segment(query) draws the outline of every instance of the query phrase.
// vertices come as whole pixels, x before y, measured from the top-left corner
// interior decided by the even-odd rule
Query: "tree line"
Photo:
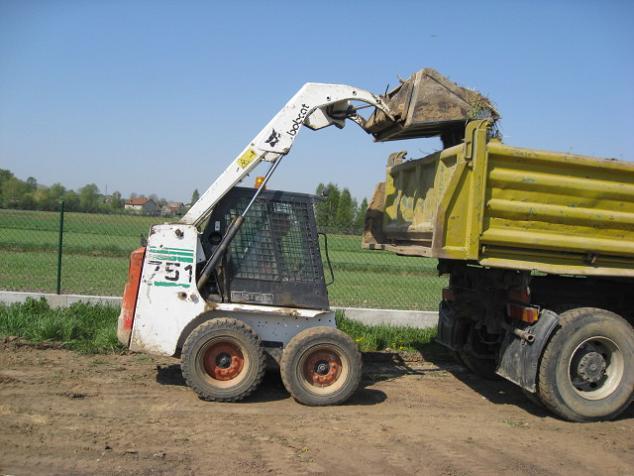
[[[29,177],[25,180],[18,179],[10,170],[0,169],[0,208],[53,211],[59,210],[60,202],[64,200],[64,207],[67,211],[90,212],[122,212],[126,201],[120,192],[116,191],[109,195],[102,194],[96,184],[92,183],[85,185],[76,191],[68,189],[58,182],[50,186],[39,185],[34,177]],[[152,194],[149,198],[160,206],[164,205],[167,201]],[[142,197],[133,192],[129,198]]]
[[[341,231],[357,232],[363,228],[364,224],[365,216],[368,205],[367,199],[364,197],[360,204],[351,196],[350,191],[346,188],[340,189],[338,185],[330,183],[326,184],[320,183],[316,189],[316,195],[322,199],[315,204],[315,216],[318,227],[323,228],[335,228]]]
[[[10,170],[0,169],[0,208],[52,211],[59,210],[60,202],[64,201],[65,210],[83,212],[119,213],[124,211],[125,200],[120,192],[116,191],[109,195],[102,194],[96,184],[92,183],[85,185],[76,191],[68,189],[59,183],[48,186],[40,185],[33,176],[21,181]],[[359,205],[347,188],[340,189],[338,185],[330,183],[326,184],[321,183],[317,186],[316,193],[320,198],[315,206],[315,214],[318,228],[335,228],[341,231],[358,232],[363,226],[368,203],[365,197]],[[153,194],[149,196],[160,208],[166,204],[166,200]],[[190,203],[194,203],[199,197],[199,192],[194,190]],[[130,199],[144,196],[132,193]]]

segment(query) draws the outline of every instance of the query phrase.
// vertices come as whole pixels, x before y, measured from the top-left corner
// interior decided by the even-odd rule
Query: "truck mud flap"
[[[536,383],[539,360],[543,350],[551,335],[558,325],[559,321],[559,315],[549,310],[542,310],[539,320],[534,324],[523,329],[536,337],[531,344],[512,333],[508,332],[501,346],[499,363],[496,373],[502,377],[518,385],[529,392],[536,393]]]
[[[447,348],[453,351],[459,351],[463,346],[466,339],[467,323],[462,320],[458,320],[455,316],[452,310],[445,301],[441,301],[439,309],[438,331],[435,341]]]

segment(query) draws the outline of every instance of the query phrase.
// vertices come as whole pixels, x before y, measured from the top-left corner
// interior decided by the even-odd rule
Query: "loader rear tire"
[[[186,382],[201,399],[209,401],[238,401],[252,393],[261,382],[265,369],[265,354],[259,338],[252,328],[240,320],[229,318],[216,318],[203,323],[193,330],[183,345],[181,359],[181,369]]]
[[[538,377],[538,394],[545,407],[562,418],[572,421],[582,422],[612,419],[628,408],[634,398],[634,332],[631,325],[623,318],[609,311],[596,308],[583,307],[560,313],[559,327],[548,342],[541,358]]]
[[[335,328],[327,327],[315,327],[302,331],[293,337],[283,351],[280,367],[282,380],[285,387],[296,401],[305,405],[314,406],[336,405],[345,402],[358,388],[362,373],[362,360],[356,344],[347,334]]]

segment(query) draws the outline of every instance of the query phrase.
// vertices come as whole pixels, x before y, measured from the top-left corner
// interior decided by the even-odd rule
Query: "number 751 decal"
[[[181,287],[188,288],[191,284],[193,276],[193,268],[192,264],[188,264],[181,266],[185,263],[155,260],[151,260],[147,263],[155,268],[152,277],[152,285],[156,286],[171,287]]]

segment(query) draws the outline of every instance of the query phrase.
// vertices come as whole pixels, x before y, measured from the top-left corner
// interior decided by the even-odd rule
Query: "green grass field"
[[[384,252],[362,250],[359,236],[329,234],[329,252],[335,275],[335,283],[328,288],[331,305],[337,306],[433,310],[437,308],[441,290],[446,284],[446,278],[436,276],[436,260],[413,257],[403,257]],[[62,266],[62,293],[117,295],[122,293],[127,271],[129,252],[139,246],[141,236],[145,237],[151,224],[163,221],[161,217],[72,213],[66,213],[64,220],[64,239]],[[0,289],[13,290],[54,292],[56,284],[57,248],[59,236],[59,214],[54,212],[24,211],[1,209],[0,214]],[[326,279],[330,277],[326,268]]]

